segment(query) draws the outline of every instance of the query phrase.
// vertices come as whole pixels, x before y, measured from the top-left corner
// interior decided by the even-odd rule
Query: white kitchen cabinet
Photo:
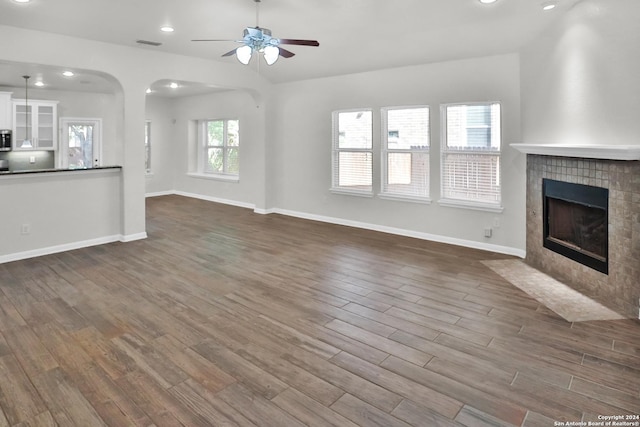
[[[25,100],[13,99],[13,132],[14,150],[57,150],[57,107],[58,101],[36,100],[29,99],[25,106]],[[24,146],[23,142],[27,137],[31,142],[31,146]]]
[[[11,98],[12,92],[6,92],[0,91],[0,129],[12,129],[12,102]]]

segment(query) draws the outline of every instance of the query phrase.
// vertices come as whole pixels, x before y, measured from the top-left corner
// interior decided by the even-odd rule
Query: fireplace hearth
[[[608,189],[580,184],[554,180],[544,178],[543,183],[543,246],[551,250],[602,273],[608,274],[608,203],[609,193]]]

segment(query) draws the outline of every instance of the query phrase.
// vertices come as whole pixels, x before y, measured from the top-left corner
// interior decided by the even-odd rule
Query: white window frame
[[[188,175],[199,178],[203,178],[228,181],[238,182],[240,174],[240,165],[238,165],[238,173],[227,172],[228,162],[228,150],[232,148],[238,150],[238,158],[240,155],[240,138],[238,138],[238,145],[232,147],[227,145],[228,139],[228,121],[238,121],[238,127],[240,127],[240,120],[236,118],[226,118],[224,119],[205,119],[197,121],[197,138],[198,142],[197,147],[197,173],[189,173]],[[223,168],[224,172],[208,172],[205,167],[207,155],[210,148],[222,148],[224,153],[223,160]],[[223,146],[208,145],[207,123],[218,121],[223,122]]]
[[[370,108],[359,108],[355,109],[337,110],[332,113],[332,184],[330,190],[333,193],[365,197],[373,197],[373,110]],[[369,155],[371,166],[371,190],[364,189],[360,190],[339,185],[339,170],[336,170],[340,153],[365,153]],[[358,112],[368,113],[371,115],[370,144],[370,148],[339,148],[339,117],[341,113],[353,113]]]
[[[500,191],[499,189],[498,199],[495,203],[483,200],[475,200],[468,198],[454,198],[446,196],[445,181],[445,156],[448,154],[465,152],[464,153],[486,156],[497,157],[497,169],[495,179],[500,183],[501,175],[502,135],[502,104],[497,101],[489,101],[485,102],[469,102],[442,104],[440,107],[441,119],[441,169],[440,173],[441,187],[441,199],[437,202],[442,206],[471,209],[498,213],[503,211],[502,202],[502,185],[499,183]],[[489,106],[496,104],[500,105],[499,124],[498,129],[500,137],[499,147],[498,150],[484,150],[480,149],[458,150],[454,150],[448,149],[447,108],[455,106]]]
[[[429,105],[414,105],[412,106],[406,106],[384,107],[381,110],[381,163],[382,167],[381,182],[381,191],[378,195],[380,198],[415,202],[430,203],[430,180],[431,168],[427,164],[426,175],[426,181],[427,193],[424,197],[386,190],[388,181],[388,157],[390,153],[417,154],[430,154],[431,139],[430,120],[430,109]],[[410,110],[413,109],[427,109],[428,122],[427,139],[428,144],[426,149],[422,148],[418,149],[389,149],[389,142],[388,113],[394,110]]]

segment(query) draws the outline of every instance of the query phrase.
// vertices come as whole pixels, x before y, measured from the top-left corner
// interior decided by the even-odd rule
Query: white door
[[[57,163],[60,168],[72,168],[72,169],[96,167],[101,165],[101,119],[88,119],[60,118],[62,136],[60,142],[60,149]]]

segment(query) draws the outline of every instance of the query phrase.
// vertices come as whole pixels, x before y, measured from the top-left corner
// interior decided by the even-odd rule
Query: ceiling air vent
[[[163,43],[144,40],[136,40],[136,43],[146,45],[155,46],[159,46]]]

